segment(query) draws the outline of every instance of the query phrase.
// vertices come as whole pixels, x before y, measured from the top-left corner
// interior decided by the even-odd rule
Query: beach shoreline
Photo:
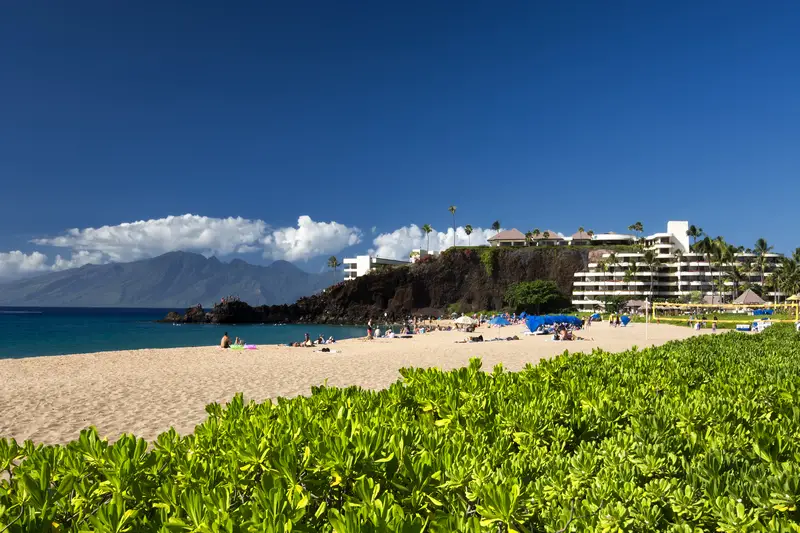
[[[389,386],[400,378],[399,369],[406,367],[435,367],[445,370],[466,366],[473,357],[481,357],[485,371],[500,363],[511,372],[565,352],[588,352],[597,348],[612,352],[688,338],[710,331],[697,332],[685,327],[651,323],[647,329],[642,324],[615,329],[602,322],[578,333],[593,340],[554,342],[547,336],[523,336],[521,325],[498,329],[481,327],[473,335],[483,334],[484,338],[518,336],[521,340],[473,343],[460,343],[468,334],[455,331],[434,331],[408,339],[344,339],[331,345],[302,348],[274,345],[259,346],[257,350],[232,351],[210,346],[159,349],[145,349],[0,360],[0,438],[30,439],[37,443],[63,443],[77,438],[82,429],[94,424],[100,434],[113,440],[123,433],[131,433],[151,441],[172,426],[181,434],[189,433],[206,419],[205,406],[213,402],[226,403],[237,393],[244,393],[245,399],[258,401],[309,394],[313,385],[356,386],[376,390]],[[332,349],[329,353],[319,351],[323,346]]]

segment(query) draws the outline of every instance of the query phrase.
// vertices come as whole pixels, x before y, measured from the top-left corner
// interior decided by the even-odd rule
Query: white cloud
[[[33,240],[35,244],[69,248],[76,251],[99,252],[109,261],[124,262],[149,257],[176,250],[186,250],[215,253],[223,256],[239,252],[258,243],[267,231],[267,224],[260,220],[250,220],[239,217],[215,218],[187,214],[182,216],[169,216],[165,218],[141,221],[97,228],[72,229],[60,236]]]
[[[309,216],[299,216],[297,228],[285,228],[274,230],[262,240],[264,247],[264,256],[276,259],[285,259],[291,261],[307,259],[321,255],[337,253],[346,247],[354,245],[361,241],[361,232],[356,228],[351,228],[335,222],[314,222]]]
[[[17,278],[36,273],[47,271],[49,267],[47,264],[47,256],[37,251],[30,254],[26,254],[18,250],[9,252],[0,252],[0,280],[4,280]]]
[[[346,247],[360,242],[362,234],[359,229],[335,222],[316,222],[308,216],[300,216],[296,227],[272,228],[262,220],[245,219],[240,217],[216,218],[188,214],[180,216],[170,216],[159,219],[145,220],[97,228],[71,229],[60,235],[32,240],[33,244],[69,249],[70,255],[58,255],[50,264],[46,255],[38,251],[28,254],[18,251],[0,253],[0,278],[10,279],[34,273],[75,268],[91,263],[124,262],[151,257],[178,250],[199,252],[207,256],[217,255],[222,257],[237,254],[261,252],[265,257],[292,261],[307,260],[317,256],[337,253]]]
[[[411,250],[418,248],[428,249],[428,237],[419,226],[413,224],[398,229],[390,233],[384,233],[377,236],[373,241],[374,248],[369,252],[380,257],[396,259],[407,259]],[[474,228],[470,236],[466,235],[463,227],[457,227],[456,234],[456,245],[460,246],[473,245],[487,245],[489,237],[497,233],[490,229]],[[449,228],[446,232],[434,231],[430,232],[430,251],[440,251],[453,246],[453,229]]]

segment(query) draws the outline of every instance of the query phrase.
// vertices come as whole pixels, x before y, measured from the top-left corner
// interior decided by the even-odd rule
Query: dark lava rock
[[[198,308],[189,309],[179,322],[240,323],[311,323],[360,324],[372,319],[402,320],[417,309],[428,308],[444,309],[450,304],[458,304],[462,312],[502,308],[504,292],[512,283],[542,279],[555,281],[566,297],[570,296],[575,273],[586,269],[590,260],[595,261],[606,250],[586,247],[545,246],[514,248],[466,248],[451,250],[432,260],[372,273],[353,280],[339,283],[314,296],[302,298],[294,304],[252,307],[243,302],[218,303],[209,314]],[[164,321],[176,321],[171,313]]]

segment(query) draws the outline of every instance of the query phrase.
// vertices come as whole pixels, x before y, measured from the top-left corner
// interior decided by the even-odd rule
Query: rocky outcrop
[[[575,247],[527,247],[522,248],[475,248],[451,250],[438,257],[415,264],[374,273],[334,286],[317,295],[300,299],[296,304],[252,307],[240,301],[217,305],[214,310],[201,316],[197,310],[191,310],[178,321],[189,322],[236,323],[332,323],[351,324],[362,323],[371,318],[386,317],[391,320],[400,320],[415,310],[428,307],[442,309],[456,303],[463,312],[502,308],[504,291],[513,283],[541,279],[553,280],[567,297],[571,292],[575,273],[585,269],[590,261],[595,261],[604,250]]]

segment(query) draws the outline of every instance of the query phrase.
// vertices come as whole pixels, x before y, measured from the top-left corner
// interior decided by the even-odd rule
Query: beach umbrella
[[[490,320],[490,324],[495,325],[501,326],[505,326],[510,325],[510,322],[501,316],[498,316]]]
[[[594,313],[591,317],[592,320],[601,320],[602,318],[600,313]]]
[[[623,325],[623,326],[627,326],[627,325],[630,321],[631,320],[630,317],[626,316],[622,316],[620,320]]]
[[[477,324],[478,321],[472,318],[465,315],[460,317],[454,321],[455,324],[464,325],[473,325]]]

